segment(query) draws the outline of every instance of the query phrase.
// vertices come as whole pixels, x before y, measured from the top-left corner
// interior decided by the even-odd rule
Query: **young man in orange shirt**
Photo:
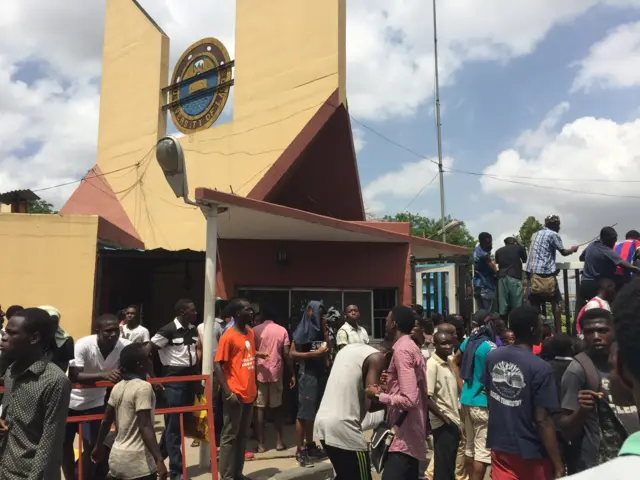
[[[226,309],[234,321],[233,325],[224,332],[220,339],[214,365],[216,378],[222,390],[224,423],[220,442],[219,471],[221,480],[241,480],[247,478],[242,473],[244,464],[247,436],[252,416],[253,404],[257,394],[256,381],[256,354],[254,333],[248,326],[255,313],[247,300],[238,298],[230,301]]]

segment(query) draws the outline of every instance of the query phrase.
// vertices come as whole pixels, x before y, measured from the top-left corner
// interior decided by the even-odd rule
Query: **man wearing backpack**
[[[606,310],[596,308],[584,312],[580,320],[587,351],[576,356],[563,376],[561,386],[561,406],[563,415],[560,422],[563,438],[572,444],[565,458],[569,473],[577,473],[591,468],[616,455],[628,433],[636,432],[639,428],[637,412],[613,405],[609,386],[611,371],[609,357],[614,336],[612,314]]]
[[[584,312],[591,309],[596,308],[605,309],[603,310],[611,311],[610,303],[612,302],[616,294],[616,285],[614,281],[608,278],[603,278],[598,283],[596,295],[595,297],[591,298],[579,312],[576,319],[576,330],[579,335],[582,334],[579,321]]]
[[[635,279],[623,288],[618,295],[613,306],[615,313],[615,330],[617,350],[613,349],[610,359],[612,364],[610,391],[617,404],[623,403],[627,405],[633,404],[636,409],[640,404],[640,358],[637,353],[637,347],[640,340],[640,319],[638,315],[640,308],[640,279]],[[637,478],[640,470],[640,431],[629,436],[620,450],[617,457],[594,468],[570,477],[571,480],[623,480]]]

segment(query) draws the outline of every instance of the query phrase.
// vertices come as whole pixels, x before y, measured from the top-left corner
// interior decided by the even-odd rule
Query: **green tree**
[[[411,234],[415,236],[419,236],[436,240],[442,240],[442,235],[437,233],[442,229],[442,223],[440,218],[435,219],[408,212],[401,212],[392,216],[386,215],[380,220],[391,222],[407,222],[411,224]],[[466,247],[470,249],[474,248],[477,240],[472,236],[463,221],[459,226],[446,232],[446,241],[451,244]],[[445,225],[454,220],[451,216],[445,216]]]
[[[42,199],[30,201],[29,200],[27,208],[27,213],[36,214],[53,214],[58,213],[52,204]]]
[[[520,244],[524,246],[527,251],[529,251],[533,234],[540,230],[544,226],[533,216],[529,216],[523,223],[519,230],[518,234],[514,236],[518,239]]]

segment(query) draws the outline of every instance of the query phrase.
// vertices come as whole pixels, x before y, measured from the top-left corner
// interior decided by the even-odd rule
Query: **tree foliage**
[[[530,249],[531,239],[534,233],[542,229],[543,225],[533,216],[529,216],[523,223],[519,230],[518,234],[515,236],[520,244],[524,246],[527,251]]]
[[[380,220],[391,222],[407,222],[411,224],[411,235],[429,238],[435,240],[442,240],[442,235],[437,233],[442,229],[441,218],[435,219],[408,212],[401,212],[392,216],[386,215]],[[458,227],[451,230],[446,233],[446,241],[450,244],[466,247],[470,249],[474,248],[477,240],[472,236],[463,221]],[[445,225],[454,220],[451,216],[445,216]]]
[[[27,213],[36,214],[54,214],[59,212],[55,209],[53,205],[45,200],[41,199],[29,201],[27,207]]]

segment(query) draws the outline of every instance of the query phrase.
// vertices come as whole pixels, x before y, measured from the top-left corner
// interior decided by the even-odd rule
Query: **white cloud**
[[[420,0],[404,0],[400,2],[389,2],[385,0],[349,0],[348,7],[347,57],[348,61],[348,89],[350,108],[356,117],[381,120],[390,117],[411,115],[433,96],[434,75],[432,15],[432,2]],[[531,53],[554,26],[569,23],[595,6],[624,7],[640,7],[640,0],[582,0],[578,1],[532,0],[516,2],[509,0],[486,0],[480,6],[476,0],[459,0],[452,2],[438,2],[439,69],[441,85],[446,86],[454,82],[456,73],[469,61],[505,61]]]
[[[18,187],[31,188],[65,182],[80,176],[95,163],[95,154],[104,14],[105,1],[58,0],[54,3],[31,0],[3,0],[0,18],[0,173],[0,191]],[[379,120],[410,115],[432,97],[434,68],[430,2],[411,0],[392,2],[384,0],[349,0],[347,21],[348,91],[350,110],[358,118]],[[573,20],[594,6],[640,7],[640,0],[590,0],[558,2],[554,0],[486,0],[481,7],[474,0],[459,0],[455,2],[439,2],[438,15],[441,81],[443,86],[450,85],[465,63],[473,61],[504,61],[530,53],[553,27]],[[234,51],[235,2],[213,2],[204,0],[151,0],[140,1],[171,39],[171,65],[189,44],[205,36],[216,36],[227,46],[232,56]],[[60,205],[68,191],[52,190],[42,194]]]
[[[578,62],[579,70],[573,84],[573,90],[581,90],[588,91],[599,88],[618,88],[640,86],[640,70],[638,66],[640,62],[640,22],[621,25],[610,31],[605,38],[591,46],[587,56]]]
[[[634,181],[640,168],[640,119],[621,124],[605,118],[583,117],[564,125],[536,155],[528,156],[516,149],[505,150],[499,154],[497,160],[482,171],[485,175],[480,181],[483,193],[499,198],[503,204],[498,213],[481,218],[473,222],[473,229],[485,229],[496,232],[516,232],[527,216],[534,215],[540,220],[550,213],[556,213],[561,216],[564,239],[567,244],[585,242],[595,237],[603,226],[617,224],[616,228],[621,236],[629,229],[638,227],[637,212],[640,205],[639,182]]]
[[[536,129],[529,129],[522,132],[516,140],[515,146],[520,149],[526,154],[534,154],[538,152],[548,143],[552,140],[553,131],[558,124],[564,114],[568,111],[570,106],[568,102],[562,102],[547,113],[544,119]]]
[[[397,170],[386,173],[372,181],[363,188],[363,197],[366,210],[378,214],[386,213],[390,200],[394,203],[398,201],[406,205],[418,195],[422,195],[429,188],[437,188],[438,182],[436,177],[438,172],[437,158],[426,158],[417,162],[404,164]],[[445,157],[442,162],[445,169],[449,169],[453,164],[453,159]]]
[[[352,127],[353,140],[356,153],[359,153],[366,146],[367,142],[365,135],[365,133],[361,128],[357,127]]]

